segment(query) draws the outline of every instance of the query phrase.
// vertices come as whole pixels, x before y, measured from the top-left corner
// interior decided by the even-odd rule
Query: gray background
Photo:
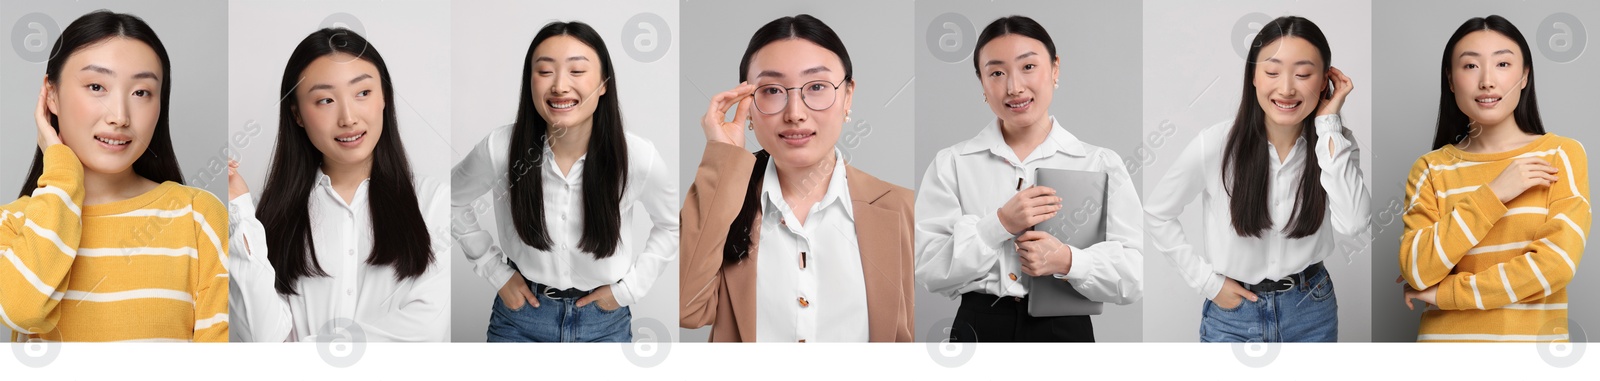
[[[215,84],[224,82],[228,74],[228,68],[222,52],[226,51],[226,3],[210,1],[104,1],[76,2],[7,0],[0,3],[0,38],[6,45],[0,52],[0,113],[4,128],[0,128],[0,163],[8,163],[0,166],[0,195],[9,200],[22,185],[37,146],[33,116],[40,84],[45,74],[45,61],[32,62],[17,54],[18,50],[29,51],[28,47],[14,44],[26,37],[13,35],[13,28],[23,16],[37,12],[50,16],[56,24],[55,34],[44,38],[41,57],[47,56],[60,31],[80,16],[101,8],[141,17],[155,31],[168,52],[172,72],[169,78],[172,82],[169,110],[170,133],[187,185],[203,188],[225,200],[227,186],[225,173],[224,132],[218,125],[226,122],[222,110],[227,99],[226,88]]]
[[[1439,62],[1451,33],[1469,18],[1499,14],[1514,23],[1533,48],[1536,89],[1545,131],[1590,144],[1600,140],[1600,131],[1594,130],[1590,111],[1600,102],[1600,94],[1594,93],[1596,60],[1592,55],[1577,55],[1575,60],[1561,62],[1553,61],[1583,50],[1572,36],[1573,45],[1561,45],[1559,36],[1539,33],[1540,25],[1549,15],[1565,12],[1586,23],[1585,46],[1593,46],[1600,17],[1600,3],[1590,1],[1520,2],[1514,5],[1490,1],[1387,1],[1374,5],[1373,35],[1387,36],[1374,44],[1374,55],[1384,64],[1372,76],[1372,92],[1377,94],[1376,116],[1387,127],[1378,134],[1374,159],[1382,163],[1373,175],[1374,260],[1370,269],[1373,304],[1373,341],[1415,341],[1421,313],[1404,308],[1401,287],[1393,281],[1399,274],[1398,264],[1399,240],[1403,232],[1404,188],[1411,164],[1429,150],[1435,130],[1439,93]],[[1580,264],[1577,276],[1569,286],[1569,328],[1576,333],[1580,326],[1600,327],[1600,304],[1593,303],[1595,289],[1600,286],[1600,269]],[[1573,342],[1584,339],[1573,335]]]
[[[779,17],[809,13],[830,26],[840,36],[851,56],[856,84],[851,122],[845,124],[838,147],[849,159],[848,163],[882,180],[907,188],[913,188],[912,148],[906,142],[913,133],[913,97],[916,87],[912,80],[912,43],[914,39],[910,1],[867,1],[757,2],[721,0],[717,1],[685,1],[681,3],[683,17],[683,60],[679,90],[680,196],[686,195],[703,152],[706,138],[700,125],[712,95],[732,88],[738,84],[738,64],[751,37],[759,27]],[[692,330],[683,329],[679,340],[685,342],[702,342],[708,339],[710,327]],[[746,147],[753,151],[760,149],[754,137],[747,132]],[[845,137],[859,136],[855,144],[850,144]]]
[[[139,16],[155,31],[168,52],[172,73],[167,76],[172,85],[168,108],[170,135],[187,185],[203,188],[224,200],[227,194],[225,140],[224,130],[218,125],[226,122],[223,107],[228,98],[225,87],[212,85],[226,81],[228,69],[223,52],[226,48],[226,2],[196,1],[124,1],[116,2],[6,1],[0,4],[0,38],[6,45],[0,52],[0,127],[0,170],[0,200],[11,200],[24,181],[37,146],[34,115],[39,87],[45,74],[45,60],[30,61],[17,51],[46,57],[62,29],[84,14],[100,9]],[[26,36],[12,35],[13,28],[23,16],[41,12],[54,20],[55,29],[42,39],[42,54],[18,45]],[[10,334],[9,328],[0,326],[0,334]]]
[[[494,129],[513,123],[521,90],[521,73],[527,48],[537,31],[550,21],[583,21],[603,36],[614,67],[626,130],[653,143],[673,176],[679,169],[678,134],[674,125],[679,111],[675,97],[679,85],[677,48],[678,6],[670,1],[632,1],[614,4],[618,8],[597,8],[587,4],[549,1],[537,2],[499,0],[495,1],[454,1],[451,8],[453,61],[458,69],[450,79],[460,96],[454,103],[451,163],[458,161]],[[484,342],[491,305],[498,289],[476,274],[458,248],[452,256],[453,341]],[[635,339],[646,339],[641,335],[655,335],[656,340],[673,340],[676,333],[678,280],[677,262],[664,266],[661,275],[640,302],[630,307],[634,322]],[[636,209],[634,251],[643,251],[650,224],[646,212]],[[665,28],[624,24],[640,13],[654,13],[669,25]],[[494,235],[499,235],[492,211],[477,219],[482,227]],[[522,244],[512,236],[512,244]],[[644,324],[651,319],[660,324]],[[647,34],[652,27],[657,34]]]
[[[1156,186],[1176,158],[1201,129],[1230,120],[1239,106],[1244,50],[1262,24],[1282,15],[1299,15],[1316,23],[1328,38],[1333,57],[1332,64],[1345,72],[1354,81],[1353,90],[1340,112],[1346,127],[1352,130],[1361,149],[1361,165],[1369,189],[1382,189],[1373,183],[1371,130],[1374,126],[1371,110],[1374,83],[1380,82],[1372,75],[1370,5],[1368,1],[1312,2],[1274,2],[1238,1],[1201,3],[1169,0],[1146,0],[1144,16],[1144,148],[1149,156],[1143,156],[1145,185]],[[1203,297],[1185,284],[1168,259],[1153,250],[1146,259],[1146,303],[1145,340],[1152,342],[1197,342]],[[1373,283],[1371,250],[1366,247],[1329,257],[1324,263],[1334,280],[1339,302],[1339,341],[1368,341],[1371,337],[1371,291]],[[1205,250],[1200,218],[1203,208],[1197,197],[1179,218],[1189,241],[1200,251]],[[1240,20],[1256,22],[1253,26],[1240,24]]]
[[[1017,14],[1029,17],[1043,25],[1055,43],[1061,60],[1060,83],[1050,110],[1062,126],[1084,142],[1116,151],[1126,162],[1139,146],[1139,86],[1141,82],[1139,39],[1140,3],[1128,1],[1051,1],[1041,0],[982,2],[941,0],[916,3],[916,75],[924,80],[915,97],[918,108],[917,119],[921,121],[916,138],[916,175],[918,184],[938,151],[973,137],[996,116],[981,99],[983,88],[973,69],[972,51],[983,28],[1000,17]],[[1092,317],[1097,342],[1140,342],[1144,302],[1123,306],[1107,304],[1103,315]],[[948,338],[947,330],[959,305],[959,298],[953,299],[922,290],[917,293],[917,335],[921,341],[940,341]],[[946,13],[960,14],[970,25],[970,33],[945,26],[945,18],[934,19]],[[1133,182],[1141,190],[1142,178],[1134,173]],[[1156,261],[1147,250],[1144,262]],[[945,45],[939,45],[939,37],[948,35]],[[945,55],[943,46],[959,54]],[[960,46],[951,43],[960,35]]]

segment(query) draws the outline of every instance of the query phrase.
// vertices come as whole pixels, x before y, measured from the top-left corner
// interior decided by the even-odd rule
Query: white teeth
[[[364,131],[363,133],[353,136],[346,138],[336,138],[337,141],[342,142],[352,142],[364,136],[365,135]]]
[[[782,134],[781,137],[787,139],[800,139],[808,137],[813,134]]]
[[[577,101],[566,101],[568,102],[556,103],[552,102],[548,103],[552,108],[557,109],[566,109],[574,107],[577,105]]]
[[[98,141],[108,144],[113,145],[124,145],[129,143],[129,140],[112,140],[104,138],[98,137],[93,137]]]
[[[1277,107],[1285,109],[1291,109],[1295,108],[1300,105],[1300,102],[1285,103],[1274,100],[1273,102]]]
[[[1490,103],[1497,102],[1502,99],[1500,98],[1486,98],[1482,99],[1478,99],[1477,102],[1480,103]]]
[[[1031,104],[1033,100],[1031,99],[1019,104],[1015,104],[1007,103],[1007,106],[1013,108],[1019,108],[1024,107]]]

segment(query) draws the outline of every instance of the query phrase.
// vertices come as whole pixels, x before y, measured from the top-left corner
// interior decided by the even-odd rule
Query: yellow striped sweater
[[[83,165],[66,145],[56,144],[45,150],[43,173],[34,192],[0,208],[0,310],[0,317],[13,332],[12,339],[33,338],[54,341],[228,341],[226,248],[220,242],[226,235],[226,209],[216,197],[203,190],[167,182],[140,196],[106,204],[83,206]]]
[[[1422,314],[1418,341],[1566,341],[1568,289],[1583,253],[1591,221],[1585,149],[1577,141],[1547,133],[1530,144],[1512,151],[1490,154],[1470,153],[1450,145],[1424,155],[1412,166],[1406,191],[1408,204],[1399,256],[1400,273],[1410,287],[1420,290],[1437,285],[1437,309]],[[1548,187],[1535,186],[1504,204],[1487,185],[1517,158],[1540,157],[1558,170],[1557,181]]]

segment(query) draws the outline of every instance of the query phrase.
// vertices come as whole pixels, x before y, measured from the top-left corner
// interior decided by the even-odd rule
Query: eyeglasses
[[[779,84],[770,84],[757,87],[754,93],[754,105],[757,111],[765,115],[772,115],[782,112],[789,102],[789,90],[799,90],[802,102],[811,110],[822,111],[830,108],[836,98],[837,90],[848,78],[836,84],[823,80],[817,80],[806,83],[799,87],[785,87]]]

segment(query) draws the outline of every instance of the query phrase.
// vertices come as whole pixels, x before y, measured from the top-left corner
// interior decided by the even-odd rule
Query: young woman
[[[1423,313],[1418,341],[1567,341],[1567,288],[1581,259],[1591,221],[1585,149],[1573,139],[1545,133],[1536,105],[1533,59],[1528,43],[1514,25],[1498,15],[1467,20],[1447,41],[1441,62],[1441,88],[1434,148],[1415,162],[1408,179],[1406,225],[1398,256],[1408,308],[1413,298],[1438,307]]]
[[[763,341],[786,342],[827,341],[909,341],[913,339],[912,192],[875,178],[845,163],[835,145],[849,116],[855,86],[849,53],[833,30],[818,19],[805,14],[777,19],[756,30],[740,62],[740,85],[713,98],[701,123],[709,141],[681,213],[686,230],[682,246],[685,258],[680,267],[680,325],[688,329],[712,325],[710,341]],[[753,154],[744,148],[746,123],[764,150]],[[736,107],[734,122],[723,121],[727,110]]]
[[[1156,249],[1172,262],[1187,283],[1204,297],[1200,335],[1202,341],[1264,342],[1335,341],[1337,337],[1337,305],[1332,281],[1321,261],[1340,252],[1338,239],[1359,235],[1369,219],[1369,194],[1358,163],[1359,151],[1351,132],[1342,126],[1338,112],[1352,88],[1352,80],[1331,65],[1331,51],[1323,33],[1314,23],[1301,17],[1287,16],[1273,20],[1259,31],[1247,56],[1240,107],[1234,120],[1205,129],[1184,150],[1160,182],[1151,187],[1147,198],[1145,223]],[[1197,195],[1202,197],[1205,246],[1201,253],[1188,243],[1177,217]]]
[[[476,272],[500,291],[493,305],[487,334],[489,341],[586,342],[629,342],[632,336],[630,306],[644,298],[663,269],[677,257],[678,221],[673,209],[677,186],[659,153],[651,142],[624,130],[615,70],[601,35],[582,22],[555,22],[545,25],[534,37],[524,58],[519,107],[514,124],[491,131],[453,170],[452,206],[456,221],[453,231]],[[475,199],[494,190],[494,209],[501,239],[499,244],[476,224]],[[635,207],[644,209],[652,226],[642,252],[634,248]]]
[[[303,39],[290,56],[282,78],[279,126],[271,166],[258,211],[244,181],[230,168],[230,245],[236,254],[228,264],[233,284],[229,307],[235,314],[235,341],[312,341],[355,324],[369,341],[447,341],[449,329],[449,260],[439,260],[436,254],[450,252],[443,235],[448,224],[444,183],[427,179],[414,180],[397,125],[392,81],[382,55],[361,36],[343,28],[317,30]]]
[[[0,317],[13,333],[12,340],[87,341],[226,341],[228,334],[226,250],[221,244],[226,211],[219,200],[204,190],[185,186],[169,136],[170,62],[161,41],[146,23],[132,15],[98,11],[80,17],[63,30],[52,49],[34,115],[39,149],[18,199],[0,209],[0,294]]]
[[[1055,88],[1059,88],[1060,60],[1051,37],[1040,24],[1024,16],[1007,16],[994,21],[980,34],[974,53],[974,67],[983,89],[983,99],[996,118],[970,139],[940,151],[925,174],[917,199],[917,280],[929,290],[960,300],[950,341],[1094,341],[1090,316],[1031,317],[1027,297],[1035,276],[1050,276],[1068,283],[1091,300],[1123,304],[1140,300],[1142,288],[1142,207],[1122,159],[1115,152],[1083,142],[1067,131],[1049,111]],[[1051,187],[1033,186],[1038,167],[1107,173],[1106,241],[1086,247],[1069,247],[1047,232],[1029,230],[1034,225],[1067,211]]]

